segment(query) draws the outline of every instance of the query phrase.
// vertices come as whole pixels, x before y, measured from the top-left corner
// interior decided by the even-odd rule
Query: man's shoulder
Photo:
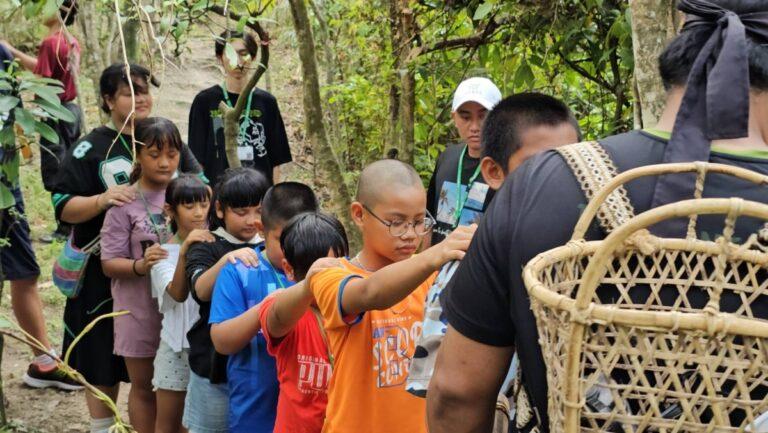
[[[254,88],[252,92],[253,94],[254,99],[260,99],[266,102],[275,103],[277,102],[276,97],[269,92],[260,88]]]
[[[219,85],[213,85],[213,86],[206,88],[202,90],[195,96],[194,101],[200,103],[213,103],[219,100],[223,100],[223,96],[221,88]]]

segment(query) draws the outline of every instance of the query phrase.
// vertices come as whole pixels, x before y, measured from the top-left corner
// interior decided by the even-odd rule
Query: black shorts
[[[0,221],[0,238],[5,240],[0,249],[0,277],[4,281],[11,281],[36,278],[40,275],[40,269],[37,263],[30,236],[30,230],[25,214],[23,197],[20,188],[16,187],[11,190],[16,202],[12,213],[9,209],[2,211],[2,217]]]
[[[84,336],[76,345],[69,359],[69,365],[82,374],[87,381],[93,385],[110,387],[122,382],[129,382],[124,358],[113,354],[114,341],[113,318],[108,318],[101,321]],[[113,304],[111,294],[111,280],[104,275],[101,266],[100,256],[90,258],[86,268],[83,287],[78,297],[74,299],[67,299],[64,315],[64,323],[65,327],[62,353],[66,353],[74,338],[92,321],[101,315],[113,312]]]

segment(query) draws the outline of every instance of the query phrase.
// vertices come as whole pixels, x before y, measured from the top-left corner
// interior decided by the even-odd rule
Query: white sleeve
[[[167,288],[172,281],[174,276],[178,259],[178,245],[166,244],[161,246],[168,251],[168,257],[154,265],[150,272],[152,296],[157,299],[159,311],[163,312],[173,308],[177,302],[167,293]]]

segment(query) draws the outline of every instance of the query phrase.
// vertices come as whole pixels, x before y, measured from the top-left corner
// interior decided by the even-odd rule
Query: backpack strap
[[[602,146],[597,141],[589,141],[563,146],[556,149],[564,159],[578,181],[587,199],[591,200],[597,192],[603,188],[610,180],[618,174],[618,170],[610,157]],[[597,213],[597,218],[602,228],[609,233],[632,218],[635,213],[624,185],[613,191],[601,205]]]
[[[316,319],[324,344],[325,344],[328,358],[332,371],[334,368],[334,358],[330,350],[329,342],[326,331],[324,327],[322,317],[317,309],[310,307],[310,309]]]

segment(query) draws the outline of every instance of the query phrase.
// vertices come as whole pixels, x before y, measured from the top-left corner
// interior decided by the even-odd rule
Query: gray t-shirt
[[[575,224],[587,201],[575,177],[561,156],[556,151],[549,151],[527,161],[508,178],[488,208],[466,256],[442,295],[441,300],[451,326],[463,335],[477,342],[495,346],[515,346],[520,359],[523,383],[542,422],[542,431],[548,431],[546,368],[538,342],[538,332],[521,272],[527,262],[540,253],[565,244],[570,238]],[[621,173],[636,167],[661,163],[667,141],[642,131],[634,131],[600,140]],[[704,197],[739,197],[768,204],[768,189],[730,176],[710,174],[705,184]],[[637,214],[649,210],[656,179],[651,177],[630,182],[626,187]],[[712,151],[710,162],[737,166],[768,175],[768,159],[728,154]],[[700,239],[713,239],[723,231],[723,216],[699,217],[698,227]],[[743,239],[758,231],[763,223],[751,218],[739,218],[735,235]],[[768,317],[768,297],[762,297],[751,304],[752,311],[759,317]],[[596,224],[587,233],[587,239],[599,239],[605,236]],[[723,297],[722,311],[729,311],[737,300]]]

